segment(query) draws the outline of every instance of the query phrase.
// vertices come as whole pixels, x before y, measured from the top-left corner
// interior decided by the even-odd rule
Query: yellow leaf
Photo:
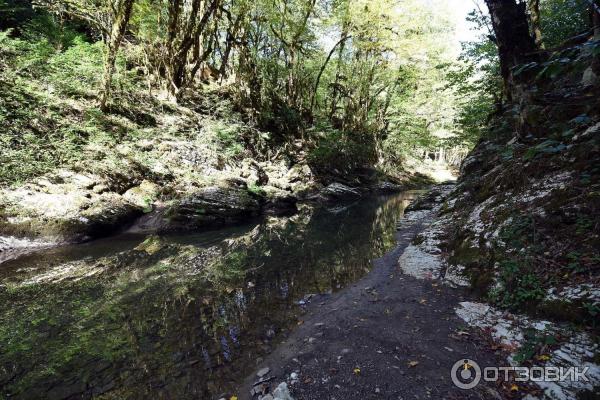
[[[510,389],[512,391],[518,391],[519,389],[519,387],[515,384],[513,384]]]
[[[551,358],[549,357],[551,356],[544,354],[537,357],[537,358],[542,361],[547,361]]]
[[[230,400],[238,400],[238,397],[234,395],[230,397]]]
[[[354,368],[353,372],[355,373],[353,374],[359,375],[361,371],[360,368]]]
[[[408,361],[408,366],[410,367],[414,367],[418,365],[420,363],[417,361],[410,361],[409,363]]]

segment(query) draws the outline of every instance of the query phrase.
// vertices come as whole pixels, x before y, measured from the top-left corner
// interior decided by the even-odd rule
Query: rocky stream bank
[[[435,187],[410,206],[398,225],[397,246],[384,256],[373,261],[374,269],[354,285],[332,296],[322,295],[307,299],[305,315],[298,322],[298,327],[260,366],[259,376],[249,376],[240,390],[241,398],[272,399],[271,392],[282,380],[295,399],[329,398],[360,399],[428,399],[521,399],[568,400],[597,398],[600,385],[597,336],[592,329],[567,323],[559,318],[545,319],[527,314],[526,309],[509,309],[480,294],[465,267],[453,263],[452,252],[448,247],[454,221],[447,209],[463,186],[445,185]],[[453,384],[452,371],[454,364],[466,359],[476,363],[482,369],[487,366],[552,368],[559,369],[579,368],[585,372],[585,379],[567,379],[559,381],[520,381],[514,373],[493,382],[483,381],[468,391]],[[559,298],[569,301],[576,296],[594,296],[597,289],[589,285],[568,295],[563,291]],[[553,291],[546,301],[550,303],[558,298]]]
[[[58,170],[19,186],[0,188],[0,261],[16,257],[33,249],[46,248],[61,244],[82,242],[124,231],[139,233],[161,233],[213,228],[241,222],[263,214],[278,215],[296,212],[298,202],[319,203],[332,203],[357,199],[368,193],[391,193],[424,184],[428,178],[416,175],[402,180],[382,176],[375,171],[367,170],[355,178],[333,177],[318,177],[307,164],[288,165],[283,162],[258,163],[249,159],[235,165],[218,167],[218,160],[204,164],[191,162],[188,147],[141,143],[148,148],[160,147],[164,163],[154,164],[154,170],[143,168],[138,164],[123,162],[119,169],[105,170],[92,167],[79,170]],[[203,178],[189,175],[192,170]],[[179,167],[180,163],[191,165]]]

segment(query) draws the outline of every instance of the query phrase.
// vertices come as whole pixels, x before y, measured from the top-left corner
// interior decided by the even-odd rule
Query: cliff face
[[[449,268],[462,271],[474,290],[499,306],[515,309],[523,309],[561,320],[569,320],[593,327],[597,326],[597,315],[600,310],[600,128],[600,87],[590,67],[598,42],[592,42],[558,53],[544,63],[531,63],[521,68],[522,83],[517,89],[521,94],[518,102],[507,107],[490,122],[489,131],[463,163],[459,183],[444,204],[441,211],[446,227],[442,246],[447,257]]]

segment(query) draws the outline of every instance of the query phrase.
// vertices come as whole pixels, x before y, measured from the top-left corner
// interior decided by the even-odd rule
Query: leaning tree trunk
[[[110,35],[108,39],[104,67],[104,71],[102,79],[102,88],[100,98],[100,108],[104,111],[106,111],[111,88],[112,77],[114,72],[117,54],[119,48],[126,30],[131,14],[133,6],[135,0],[122,0],[117,8],[117,13],[114,18]]]
[[[496,39],[500,61],[501,73],[504,83],[506,96],[509,101],[513,100],[515,85],[514,78],[512,74],[512,68],[518,65],[531,61],[536,60],[538,56],[533,53],[537,50],[533,37],[530,34],[526,12],[526,3],[517,3],[516,0],[485,0],[490,12],[491,17]]]

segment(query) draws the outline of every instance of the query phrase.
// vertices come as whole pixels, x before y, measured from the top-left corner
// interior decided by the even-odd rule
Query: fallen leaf
[[[238,397],[234,395],[235,396],[232,396],[231,395],[230,400],[238,400]]]
[[[412,367],[416,367],[419,363],[419,361],[409,361],[408,364],[408,366],[412,368]]]
[[[515,384],[513,384],[510,389],[512,391],[519,391],[519,387]]]
[[[353,373],[357,375],[359,375],[361,372],[360,368],[354,368]]]

